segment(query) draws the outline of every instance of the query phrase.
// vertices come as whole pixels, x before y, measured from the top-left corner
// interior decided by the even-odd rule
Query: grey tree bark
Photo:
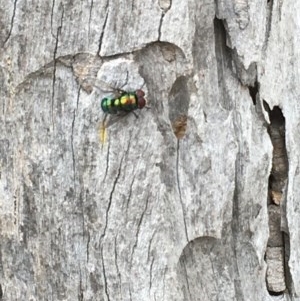
[[[186,0],[108,1],[94,0],[10,1],[0,0],[0,177],[0,300],[198,301],[300,300],[300,237],[299,232],[300,210],[299,140],[300,2],[288,0]],[[141,88],[146,92],[149,108],[138,111],[138,119],[131,113],[122,118],[111,116],[103,129],[104,116],[100,104],[103,97],[110,95],[104,86],[130,91]]]

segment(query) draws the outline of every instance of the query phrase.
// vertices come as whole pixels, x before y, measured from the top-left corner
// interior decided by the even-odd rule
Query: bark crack
[[[133,11],[135,7],[135,0],[132,0],[131,3],[131,11]]]
[[[163,300],[165,300],[165,281],[167,269],[167,268],[166,266],[164,270],[163,281]]]
[[[179,194],[179,197],[181,205],[183,218],[184,225],[185,229],[185,233],[187,241],[188,242],[189,242],[188,233],[185,217],[186,213],[185,212],[184,206],[182,198],[181,188],[180,186],[179,169],[179,150],[180,142],[181,141],[177,140],[177,151],[176,164],[176,168],[177,186]]]
[[[89,255],[90,241],[90,234],[91,233],[87,232],[87,264],[89,261]]]
[[[7,42],[11,36],[11,35],[13,28],[14,20],[16,11],[17,1],[19,0],[15,0],[14,3],[13,12],[11,21],[10,28],[8,34],[8,35],[4,41],[3,44],[3,48]]]
[[[104,261],[103,251],[103,247],[102,245],[101,250],[102,263],[102,267],[104,282],[104,288],[106,296],[108,301],[110,301],[110,296],[108,290],[108,286],[106,272]]]
[[[125,156],[123,156],[120,163],[118,170],[117,175],[113,183],[113,186],[111,192],[110,191],[109,201],[106,212],[105,221],[105,225],[104,230],[100,238],[101,241],[105,236],[108,224],[108,220],[110,208],[112,203],[113,195],[118,181],[121,173],[122,165],[124,157]]]
[[[119,279],[120,287],[120,292],[121,300],[123,299],[122,296],[122,291],[121,286],[122,288],[122,282],[120,270],[118,264],[118,260],[117,243],[117,237],[115,237],[114,244],[114,250],[115,262],[117,273]]]
[[[147,257],[147,261],[149,262],[151,250],[152,242],[156,233],[156,230],[154,230],[154,231],[151,238],[150,239],[148,247]]]
[[[240,278],[240,274],[239,267],[237,262],[239,255],[237,251],[237,243],[239,239],[238,234],[241,228],[239,220],[240,212],[238,195],[239,195],[238,179],[241,175],[241,168],[242,164],[240,156],[240,147],[238,151],[238,156],[235,163],[235,185],[233,198],[232,213],[231,232],[232,230],[232,245],[233,259],[234,257],[233,264],[233,268],[237,276],[234,280],[234,286],[236,299],[243,301],[245,300],[241,282]]]
[[[108,147],[106,159],[106,166],[104,178],[103,182],[105,182],[107,176],[109,165],[109,161],[110,147],[110,143],[108,143]]]
[[[135,237],[135,242],[132,249],[131,256],[131,265],[132,267],[133,258],[135,250],[138,244],[140,229],[141,231],[141,224],[142,224],[145,213],[147,211],[148,207],[149,199],[149,194],[148,197],[147,196],[145,207],[141,215],[141,217],[138,223],[137,229]]]
[[[103,39],[106,26],[109,12],[108,10],[109,4],[109,0],[108,0],[106,6],[106,14],[104,22],[100,36],[99,40],[98,55],[100,58],[100,55],[102,44]]]
[[[276,105],[272,111],[264,100],[264,106],[269,115],[270,120],[270,124],[268,128],[268,132],[273,146],[273,153],[271,173],[269,177],[269,190],[267,202],[268,203],[269,225],[269,237],[267,245],[266,256],[265,256],[267,265],[266,284],[270,295],[278,295],[283,294],[287,286],[287,281],[289,273],[288,263],[284,261],[289,258],[288,249],[289,239],[288,232],[285,237],[281,229],[282,210],[281,208],[284,203],[284,197],[288,176],[288,159],[285,140],[285,119],[280,108]]]
[[[161,32],[163,21],[165,14],[165,12],[162,12],[159,25],[158,32],[158,41],[160,41],[161,37]]]
[[[150,278],[149,291],[151,291],[152,285],[153,270],[154,259],[156,258],[152,257],[152,260],[150,266]]]
[[[130,185],[129,192],[126,202],[126,216],[127,214],[129,205],[131,198],[132,192],[132,188],[135,181],[135,176],[134,174],[132,181]]]
[[[187,270],[185,260],[184,261],[183,259],[182,264],[184,268],[184,276],[186,281],[188,294],[189,294],[189,299],[192,300],[193,300],[190,288],[189,279]]]
[[[266,21],[265,42],[264,40],[263,48],[264,52],[266,50],[268,43],[268,41],[270,37],[272,26],[273,8],[273,0],[267,2],[266,20]]]
[[[254,105],[256,105],[256,97],[259,90],[259,85],[257,81],[255,82],[253,88],[252,86],[248,86],[250,97],[251,95],[252,100]]]
[[[60,34],[61,36],[61,32],[63,24],[64,12],[64,8],[62,5],[62,13],[60,23],[60,25],[58,26],[56,34],[54,35],[52,31],[53,23],[53,18],[54,10],[55,0],[53,0],[52,10],[51,15],[51,31],[53,36],[55,40],[55,43],[53,55],[53,70],[52,89],[51,106],[52,126],[54,130],[54,102],[55,94],[56,74],[57,54],[59,39]]]
[[[160,41],[161,35],[161,30],[163,22],[164,17],[167,12],[172,6],[172,0],[159,0],[159,5],[162,11],[161,17],[160,20],[158,31],[158,41]]]
[[[82,285],[82,280],[81,267],[79,273],[80,278],[79,283],[79,292],[78,299],[79,301],[83,301],[84,299],[84,295],[83,290],[84,292]]]

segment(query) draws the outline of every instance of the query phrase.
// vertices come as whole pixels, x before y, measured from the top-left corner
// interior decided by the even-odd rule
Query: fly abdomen
[[[115,107],[115,103],[114,105],[115,99],[107,98],[103,98],[101,102],[101,107],[104,113],[112,114],[116,114],[118,111],[117,107]]]
[[[134,92],[123,92],[119,97],[115,98],[111,98],[107,97],[102,99],[101,103],[101,107],[104,113],[111,114],[115,114],[119,112],[130,112],[138,109],[142,109],[145,105],[146,104],[146,100],[144,98],[144,93],[142,90],[138,90]]]
[[[120,97],[119,102],[119,110],[122,111],[129,112],[137,109],[137,99],[135,94],[133,93],[125,93]]]

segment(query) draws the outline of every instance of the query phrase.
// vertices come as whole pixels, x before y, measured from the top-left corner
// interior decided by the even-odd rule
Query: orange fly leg
[[[103,120],[100,125],[99,132],[99,139],[102,145],[107,141],[107,134],[106,119],[107,115],[106,114]]]

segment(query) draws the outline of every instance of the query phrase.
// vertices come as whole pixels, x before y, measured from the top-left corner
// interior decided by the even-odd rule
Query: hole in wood
[[[251,86],[247,87],[249,88],[249,93],[252,99],[254,105],[256,105],[256,98],[258,91],[259,85],[258,87],[258,82],[256,81],[253,87]]]
[[[270,120],[270,124],[268,127],[268,131],[273,147],[272,169],[269,178],[268,197],[267,201],[268,205],[269,229],[269,237],[265,256],[265,260],[267,264],[266,280],[266,284],[268,291],[271,296],[281,296],[286,289],[285,252],[286,254],[285,243],[283,239],[283,233],[281,230],[281,205],[284,192],[286,185],[288,174],[288,163],[285,139],[285,119],[280,108],[276,106],[271,110],[267,102],[264,101],[263,104],[266,111],[268,112]]]

